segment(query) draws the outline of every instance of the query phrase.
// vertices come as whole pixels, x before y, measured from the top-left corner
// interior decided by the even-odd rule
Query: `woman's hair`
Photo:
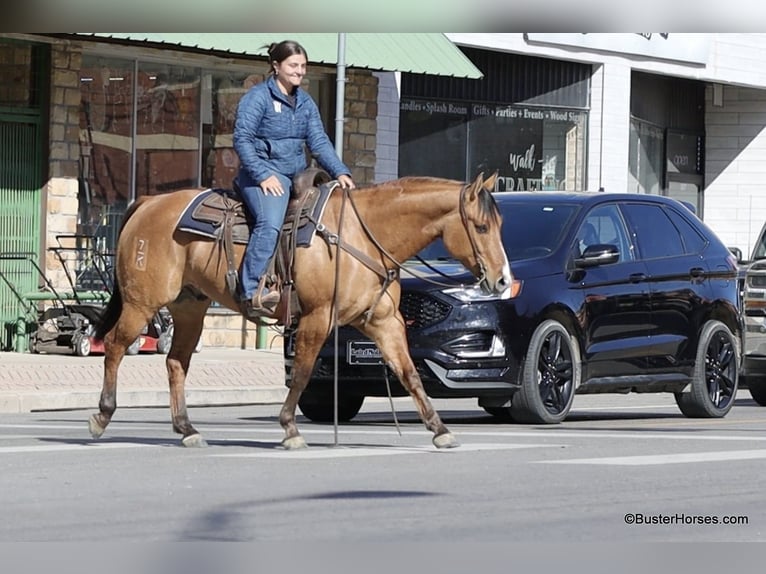
[[[306,50],[297,42],[290,40],[286,40],[272,44],[262,47],[267,49],[270,64],[279,63],[291,56],[296,55],[303,55],[308,61],[308,56]],[[272,74],[274,71],[272,67]]]

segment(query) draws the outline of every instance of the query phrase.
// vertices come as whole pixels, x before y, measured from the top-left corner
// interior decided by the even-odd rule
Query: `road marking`
[[[695,463],[700,462],[714,462],[738,460],[761,459],[766,458],[766,450],[741,450],[737,451],[728,451],[668,454],[656,455],[644,455],[611,457],[535,461],[539,463],[552,464],[579,464],[602,465],[635,466],[640,466]]]
[[[105,449],[109,449],[132,448],[158,446],[139,443],[81,443],[79,444],[59,444],[37,445],[6,447],[0,447],[0,454],[23,453],[49,452],[68,451],[91,451]]]
[[[525,444],[507,444],[476,443],[472,444],[463,444],[453,449],[437,449],[432,446],[383,446],[375,447],[335,446],[321,446],[313,445],[306,449],[290,451],[279,448],[270,449],[259,452],[250,452],[215,454],[211,456],[226,458],[269,458],[292,459],[326,459],[371,456],[384,456],[408,454],[435,454],[439,455],[492,450],[508,450],[525,448],[556,447],[561,445]]]
[[[746,441],[761,442],[766,441],[766,434],[753,436],[753,431],[742,430],[742,435],[724,435],[702,434],[681,428],[660,432],[649,429],[645,431],[615,431],[611,429],[580,431],[573,427],[569,430],[552,430],[564,428],[561,426],[550,426],[527,430],[478,430],[458,429],[453,433],[459,439],[464,436],[481,437],[518,438],[522,437],[567,439],[590,438],[613,439],[655,439],[701,441]],[[226,434],[247,434],[251,435],[268,434],[285,434],[277,423],[257,423],[252,426],[225,427],[220,426],[210,427],[195,425],[203,436]],[[152,431],[161,434],[171,423],[140,424],[113,422],[107,429],[108,436],[115,436],[122,432]],[[0,424],[0,429],[85,430],[87,435],[87,422],[67,424]],[[347,436],[360,435],[384,435],[397,434],[393,426],[378,429],[360,428],[348,424],[339,428],[339,434]],[[420,423],[412,423],[412,427],[402,426],[404,436],[431,436],[432,432],[420,429]],[[333,427],[317,428],[310,426],[303,426],[305,436],[334,434]],[[702,428],[699,432],[715,432],[716,428]],[[728,421],[716,421],[715,427],[723,426]],[[731,424],[738,424],[744,421],[731,421]],[[690,422],[686,424],[701,424]],[[4,435],[0,434],[0,441]]]

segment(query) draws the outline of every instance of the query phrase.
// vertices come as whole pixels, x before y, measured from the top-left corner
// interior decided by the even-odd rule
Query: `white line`
[[[138,443],[87,443],[85,444],[58,444],[10,447],[0,447],[0,454],[24,453],[47,452],[70,451],[79,451],[84,452],[90,450],[91,452],[95,450],[146,447],[158,446]]]
[[[759,442],[766,441],[766,434],[755,436],[751,434],[743,435],[700,435],[698,431],[691,432],[680,428],[665,432],[647,431],[632,431],[618,432],[606,429],[603,431],[551,430],[558,427],[551,426],[532,431],[498,430],[476,431],[461,429],[454,432],[458,439],[463,436],[512,438],[527,437],[541,438],[548,437],[560,438],[645,439],[684,440],[697,441],[752,441]],[[277,423],[265,425],[259,423],[249,427],[207,427],[195,425],[203,436],[225,434],[285,434]],[[0,424],[0,428],[38,429],[47,430],[65,429],[72,430],[82,430],[88,428],[85,420],[81,423],[66,425],[24,424]],[[161,424],[129,424],[114,422],[107,428],[107,433],[131,431],[163,431],[167,428]],[[347,436],[360,435],[380,435],[397,434],[394,427],[377,429],[359,428],[352,426],[342,426],[338,432]],[[334,434],[332,427],[324,428],[305,427],[304,436]],[[417,428],[403,428],[403,435],[416,436],[431,436],[431,432]],[[701,432],[714,432],[716,429],[708,428]],[[413,423],[413,427],[421,425]]]
[[[645,455],[614,457],[590,458],[562,460],[535,461],[539,463],[554,464],[581,464],[604,465],[635,466],[694,463],[699,462],[713,462],[739,460],[760,459],[766,458],[766,450],[741,450],[733,451],[666,454],[660,455]]]
[[[439,450],[432,446],[405,446],[399,447],[383,446],[379,447],[313,446],[306,449],[291,451],[281,449],[265,450],[261,452],[251,452],[216,454],[211,456],[226,458],[269,458],[292,459],[326,459],[371,456],[384,456],[408,454],[453,454],[489,450],[506,450],[526,448],[552,447],[561,445],[526,444],[504,444],[478,443],[476,444],[463,444],[456,448]]]

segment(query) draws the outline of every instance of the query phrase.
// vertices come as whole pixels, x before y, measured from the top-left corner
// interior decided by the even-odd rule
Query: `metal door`
[[[40,128],[41,120],[39,115],[13,115],[0,113],[0,254],[20,252],[40,254],[42,184],[41,145]],[[20,294],[37,290],[40,278],[33,266],[21,260],[0,260],[0,273],[7,281],[0,280],[0,350],[14,349],[17,332],[17,321],[25,312],[13,288]]]

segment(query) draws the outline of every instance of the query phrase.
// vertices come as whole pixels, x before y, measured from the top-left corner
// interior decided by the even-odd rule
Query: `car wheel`
[[[298,405],[303,415],[314,422],[334,422],[334,400],[332,391],[326,393],[316,392],[305,392],[301,394]],[[340,395],[338,402],[338,422],[348,422],[357,415],[361,408],[364,400],[364,396],[350,395]]]
[[[539,325],[532,336],[521,373],[521,387],[512,397],[511,416],[517,422],[531,424],[556,424],[564,420],[569,413],[580,378],[580,356],[577,341],[562,324],[554,320],[547,320]]]
[[[751,396],[755,401],[757,403],[762,406],[766,406],[766,378],[758,377],[747,377],[747,386]]]
[[[693,377],[688,391],[674,394],[676,401],[682,413],[687,417],[704,418],[719,418],[725,416],[733,406],[738,386],[738,353],[736,340],[727,326],[720,321],[712,320],[706,323],[701,333],[699,340]]]

